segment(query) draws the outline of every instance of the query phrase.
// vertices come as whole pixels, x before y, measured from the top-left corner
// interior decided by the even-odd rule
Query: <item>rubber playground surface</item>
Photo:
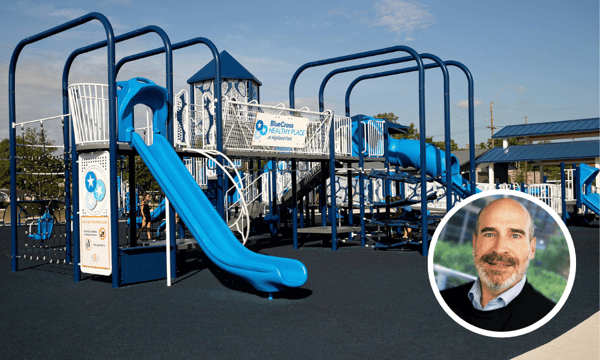
[[[596,222],[592,227],[569,227],[576,248],[577,264],[575,283],[568,300],[557,316],[536,331],[516,338],[500,339],[486,337],[470,332],[454,322],[438,304],[430,285],[427,273],[427,259],[415,251],[379,251],[345,244],[336,253],[319,241],[308,241],[300,250],[292,250],[291,239],[282,239],[275,244],[258,240],[248,248],[260,253],[298,259],[308,268],[308,282],[300,288],[278,293],[272,302],[242,280],[220,270],[198,250],[189,253],[171,287],[161,280],[112,289],[110,278],[85,276],[80,283],[74,283],[72,267],[24,260],[19,261],[20,272],[10,273],[10,227],[0,227],[0,279],[1,359],[63,358],[68,359],[117,359],[209,358],[345,359],[377,358],[390,359],[510,359],[550,342],[599,311],[599,230]]]

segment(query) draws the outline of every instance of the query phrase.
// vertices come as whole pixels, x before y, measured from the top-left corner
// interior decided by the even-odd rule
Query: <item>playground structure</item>
[[[222,95],[221,55],[210,40],[198,37],[172,45],[163,30],[153,25],[115,37],[108,19],[98,13],[92,13],[21,41],[15,50],[10,64],[9,95],[11,158],[11,271],[18,271],[17,260],[27,256],[19,252],[17,226],[20,222],[16,190],[17,176],[16,127],[58,119],[64,122],[62,166],[65,210],[64,262],[74,264],[74,281],[80,281],[81,272],[112,277],[112,287],[167,277],[168,284],[177,273],[176,262],[178,243],[175,238],[175,210],[179,214],[194,239],[213,262],[225,270],[243,278],[260,291],[271,294],[286,288],[302,286],[307,278],[307,269],[297,260],[269,257],[251,252],[243,246],[253,225],[267,224],[274,240],[282,228],[290,228],[295,250],[299,247],[298,234],[330,234],[332,250],[337,250],[341,234],[349,233],[349,241],[365,246],[369,243],[377,249],[409,245],[418,246],[423,256],[427,255],[432,230],[439,217],[429,212],[434,201],[449,210],[456,202],[477,192],[474,173],[474,143],[473,80],[468,68],[456,61],[443,61],[434,55],[418,52],[404,45],[307,63],[297,70],[290,83],[289,106],[260,104],[256,99],[246,101]],[[19,54],[25,46],[92,20],[100,20],[107,34],[107,40],[75,50],[65,63],[63,75],[63,114],[49,119],[17,122],[15,114],[15,70]],[[426,143],[425,93],[424,70],[439,68],[444,78],[445,144],[450,149],[449,66],[459,67],[468,81],[470,172],[469,182],[462,178],[455,156]],[[406,132],[404,127],[382,119],[350,114],[350,94],[360,81],[418,71],[420,140],[395,139],[391,135]],[[153,217],[165,213],[166,243],[140,247],[136,242],[137,209],[130,193],[135,193],[135,156],[140,156],[166,195]],[[212,93],[197,96],[193,87],[174,96],[172,76],[172,51],[196,44],[205,44],[212,53],[213,82]],[[328,74],[321,85],[319,111],[295,108],[294,89],[297,78],[305,69],[384,54],[402,51],[410,56],[341,68]],[[326,83],[334,74],[405,62],[414,62],[416,66],[358,77],[347,89],[345,116],[325,110],[322,98]],[[108,84],[68,84],[68,76],[72,62],[78,55],[107,46],[108,58]],[[118,71],[126,63],[164,53],[166,61],[166,89],[147,79],[139,78],[116,82]],[[114,44],[152,32],[161,36],[164,47],[123,58],[115,66]],[[129,242],[119,241],[118,218],[126,190],[117,179],[117,156],[129,157]],[[573,186],[578,208],[582,204],[598,214],[598,195],[590,193],[594,172],[581,166]],[[56,224],[46,210],[37,220],[37,232],[31,238],[45,248]],[[134,108],[138,105],[146,106],[152,115],[143,127],[135,127]],[[311,211],[309,197],[314,201],[317,187],[320,227]],[[406,228],[413,229],[413,238],[396,241],[392,236]],[[386,169],[367,171],[368,163],[383,163]],[[345,163],[346,174],[339,176],[336,164]],[[268,141],[269,136],[281,138]]]

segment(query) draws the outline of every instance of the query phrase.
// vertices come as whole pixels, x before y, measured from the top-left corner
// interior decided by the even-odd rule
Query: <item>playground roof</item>
[[[475,161],[477,164],[486,163],[503,163],[521,161],[542,161],[546,162],[555,161],[559,162],[563,161],[568,163],[575,160],[590,159],[600,157],[600,140],[568,142],[514,146],[510,146],[505,149],[501,147],[495,147]]]
[[[467,165],[470,161],[470,151],[468,150],[460,150],[456,151],[452,151],[452,154],[456,156],[459,162],[460,166]],[[479,158],[484,154],[490,150],[488,149],[475,149],[475,159]]]
[[[244,79],[253,80],[262,86],[262,83],[225,50],[220,53],[221,67],[221,79]],[[199,71],[190,78],[188,79],[187,83],[190,84],[215,78],[214,59],[213,59]]]
[[[598,136],[600,132],[600,118],[587,118],[589,119],[570,120],[551,122],[506,126],[495,134],[492,138],[508,138],[513,137],[522,138],[526,137],[531,140],[542,139],[552,139],[565,138]]]

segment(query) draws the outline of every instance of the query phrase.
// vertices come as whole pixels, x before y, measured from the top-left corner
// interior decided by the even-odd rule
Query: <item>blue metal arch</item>
[[[198,44],[204,44],[209,48],[213,55],[215,63],[215,83],[221,84],[221,61],[219,52],[213,42],[206,38],[202,37],[197,37],[192,39],[177,43],[172,45],[172,49],[176,50]],[[222,106],[221,95],[221,86],[215,86],[215,96],[218,100],[216,106],[217,146],[217,150],[223,152]],[[129,62],[162,53],[166,50],[163,48],[159,48],[128,56],[122,59],[117,63],[116,68],[117,73],[123,65]],[[224,197],[224,175],[221,168],[217,166],[217,196],[219,199]],[[225,218],[224,203],[217,201],[217,210],[221,217]],[[218,156],[216,161],[223,162],[222,156]]]
[[[11,57],[9,68],[9,113],[10,155],[11,199],[13,199],[11,206],[11,246],[11,271],[15,272],[18,270],[17,251],[17,227],[13,224],[17,224],[16,191],[16,131],[13,125],[16,121],[15,90],[15,79],[16,65],[20,54],[23,48],[28,45],[94,20],[100,21],[105,30],[107,38],[106,42],[107,46],[108,79],[109,87],[109,117],[114,120],[116,105],[116,94],[114,65],[115,59],[115,41],[113,28],[108,19],[101,13],[93,12],[27,38],[19,42],[15,48]],[[63,134],[65,141],[64,147],[65,154],[68,154],[69,150],[68,136],[69,126],[64,126]],[[69,186],[69,180],[68,171],[65,171],[65,177],[66,201],[70,201]],[[67,229],[66,238],[66,243],[70,245],[71,239],[71,234],[70,229]],[[67,220],[71,216],[67,206],[66,214]],[[68,156],[69,155],[65,155],[65,162],[69,161]],[[111,125],[115,122],[111,120]]]
[[[322,81],[319,91],[319,111],[324,111],[324,90],[327,83],[333,76],[341,73],[382,66],[406,62],[412,60],[414,57],[403,57],[364,64],[337,69],[330,72]],[[447,68],[441,59],[433,54],[424,53],[420,56],[435,61],[442,71],[444,82],[444,99],[445,121],[445,145],[448,150],[450,147],[450,117],[449,113],[450,109],[449,104],[449,78]],[[452,191],[450,187],[450,191],[447,191],[447,212],[452,208]],[[446,169],[450,169],[450,154],[446,153]],[[450,172],[447,172],[447,183],[451,183],[451,176]],[[346,111],[346,116],[350,116],[348,108]]]
[[[297,79],[302,72],[308,68],[368,57],[394,52],[402,51],[410,54],[416,63],[419,73],[419,115],[421,132],[423,137],[425,136],[425,87],[424,68],[420,55],[413,49],[406,46],[399,45],[393,47],[381,49],[333,58],[306,63],[296,70],[290,82],[289,93],[289,98],[290,108],[295,108],[294,90]],[[335,201],[335,183],[331,182],[331,195],[332,229],[332,241],[335,242],[337,237],[337,231],[335,221],[336,206]],[[335,165],[334,163],[335,153],[330,149],[330,176],[333,178],[335,171]],[[422,255],[427,256],[427,239],[423,240]],[[425,211],[422,217],[423,228],[427,230],[427,215]],[[334,128],[332,125],[330,132],[330,139],[334,138],[333,134]],[[421,151],[425,154],[425,144],[423,140],[421,147]],[[423,168],[425,168],[425,160],[423,156],[422,161]],[[423,180],[424,185],[426,186],[425,180]],[[332,148],[332,143],[329,148]]]
[[[172,53],[170,40],[165,32],[161,28],[152,25],[120,35],[113,39],[111,46],[106,40],[80,48],[72,52],[65,63],[62,80],[63,92],[63,111],[66,115],[69,110],[67,87],[70,69],[75,58],[80,55],[103,47],[108,45],[113,47],[113,56],[108,65],[113,78],[109,77],[109,130],[110,134],[109,143],[110,160],[109,165],[109,177],[112,183],[117,183],[117,157],[116,136],[117,132],[116,115],[116,73],[114,51],[114,43],[123,41],[152,32],[158,34],[162,39],[166,53],[166,79],[169,103],[169,113],[172,113]],[[112,288],[118,287],[120,283],[119,258],[118,222],[112,220],[111,225],[112,241],[111,245],[112,269]],[[73,198],[78,198],[79,192],[78,185],[77,160],[77,152],[73,150],[72,161],[73,193]],[[79,204],[74,202],[73,230],[78,237],[79,231]],[[111,214],[118,214],[118,203],[117,192],[111,192]],[[79,248],[74,246],[74,263],[79,264]],[[75,264],[74,281],[80,281],[80,269]],[[71,141],[75,146],[74,135]]]

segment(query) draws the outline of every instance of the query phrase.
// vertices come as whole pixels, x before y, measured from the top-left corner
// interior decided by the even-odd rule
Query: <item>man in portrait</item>
[[[492,331],[509,331],[521,329],[533,324],[540,320],[551,311],[555,304],[531,286],[527,281],[526,273],[530,261],[535,257],[536,243],[533,220],[525,207],[515,200],[508,198],[503,198],[491,202],[479,212],[472,243],[474,264],[478,274],[476,281],[441,291],[442,297],[451,310],[462,319],[479,328]]]

